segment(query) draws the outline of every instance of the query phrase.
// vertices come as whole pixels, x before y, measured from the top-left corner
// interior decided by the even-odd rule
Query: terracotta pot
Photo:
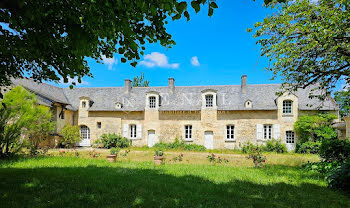
[[[107,160],[110,162],[115,162],[116,160],[117,155],[107,155]]]
[[[162,163],[164,159],[164,157],[162,156],[154,156],[154,161],[156,165],[158,165],[162,164]]]

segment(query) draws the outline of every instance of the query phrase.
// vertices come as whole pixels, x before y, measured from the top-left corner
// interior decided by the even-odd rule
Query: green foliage
[[[79,128],[78,126],[66,125],[62,128],[61,133],[62,137],[63,137],[61,141],[62,145],[66,147],[74,147],[77,143],[81,141],[82,137],[81,139]]]
[[[145,80],[144,75],[144,74],[142,71],[140,77],[138,76],[134,77],[132,82],[132,86],[135,87],[149,87],[149,80]]]
[[[156,151],[155,149],[154,155],[157,156],[163,156],[164,154],[163,150],[159,149],[157,149]]]
[[[273,65],[266,68],[274,73],[274,78],[281,77],[284,84],[284,90],[295,90],[313,85],[313,89],[327,89],[323,91],[312,92],[311,97],[316,97],[324,99],[328,97],[330,91],[335,87],[338,80],[343,77],[348,84],[350,83],[350,51],[349,53],[350,44],[348,32],[350,28],[350,1],[346,0],[318,0],[317,2],[308,0],[295,0],[280,4],[272,4],[273,8],[273,13],[268,15],[263,21],[255,23],[255,32],[254,37],[257,38],[257,43],[261,45],[261,55],[267,57]],[[267,0],[270,2],[275,0]]]
[[[350,159],[345,160],[342,164],[331,170],[328,174],[326,178],[328,185],[332,188],[341,190],[347,192],[349,195],[350,193]]]
[[[113,155],[118,155],[119,151],[119,148],[114,147],[110,149],[110,154]]]
[[[224,162],[224,163],[228,163],[230,161],[225,158],[223,158],[212,153],[213,154],[209,154],[207,157],[209,161],[209,162],[214,163],[218,163],[220,164]]]
[[[266,162],[266,158],[267,157],[263,156],[261,148],[256,148],[252,149],[249,153],[248,157],[246,158],[251,159],[252,159],[255,167],[258,168],[262,167],[265,163]]]
[[[340,109],[340,113],[341,117],[343,117],[347,115],[350,115],[350,87],[347,87],[347,89],[343,89],[334,93],[334,98],[339,105]]]
[[[131,145],[131,141],[128,139],[117,134],[113,133],[108,133],[110,134],[105,134],[101,135],[101,139],[104,146],[104,148],[108,148],[109,149],[113,147],[124,148],[126,148],[130,146]]]
[[[248,143],[244,143],[241,147],[242,154],[243,153],[245,153],[246,154],[251,152],[255,150],[255,149],[259,149],[262,150],[262,147],[258,145],[255,145],[250,142],[246,142]]]
[[[183,160],[183,156],[184,156],[182,153],[177,156],[174,156],[172,160],[175,162],[182,162]]]
[[[333,120],[337,118],[337,116],[332,114],[320,114],[316,115],[306,115],[300,116],[294,125],[294,129],[298,136],[300,142],[303,143],[309,141],[321,141],[324,139],[332,139],[337,137],[337,133],[336,132],[332,127]]]
[[[324,174],[326,174],[330,172],[334,169],[339,166],[340,163],[338,162],[328,162],[322,161],[320,162],[314,162],[312,163],[308,162],[308,163],[303,165],[303,167],[307,170],[309,170],[313,172],[318,172]]]
[[[76,78],[80,84],[82,76],[92,76],[86,58],[92,58],[99,62],[105,57],[110,58],[116,53],[120,54],[122,64],[129,60],[131,65],[135,67],[137,62],[144,53],[146,44],[159,42],[162,47],[170,47],[176,43],[166,29],[166,25],[169,19],[177,20],[183,17],[190,20],[187,1],[167,0],[158,1],[150,0],[135,0],[131,1],[111,0],[92,0],[83,2],[74,0],[58,1],[34,0],[26,0],[22,1],[14,0],[1,3],[1,23],[7,27],[0,27],[1,40],[0,44],[2,53],[0,80],[0,86],[10,86],[10,78],[16,78],[28,75],[37,80],[59,81],[61,76],[66,84],[70,78]],[[214,0],[192,0],[191,5],[197,12],[207,4],[209,17],[217,6]],[[72,83],[71,87],[76,84]]]
[[[0,157],[7,157],[21,149],[23,141],[19,141],[20,136],[23,135],[28,139],[30,148],[35,152],[40,142],[48,136],[54,129],[55,125],[51,120],[51,114],[50,109],[44,106],[37,105],[37,99],[35,95],[29,92],[19,85],[6,94],[4,98],[0,103]]]
[[[288,152],[287,148],[285,144],[282,144],[280,140],[271,139],[266,142],[266,145],[262,147],[264,151],[269,152],[281,153],[285,153]]]
[[[193,144],[187,144],[183,141],[180,141],[176,138],[174,142],[172,143],[163,143],[161,142],[154,145],[155,148],[160,148],[166,150],[178,150],[195,151],[205,151],[206,149],[203,145]]]
[[[348,140],[331,139],[329,140],[324,140],[321,145],[319,149],[319,154],[324,161],[328,162],[332,162],[336,161],[338,162],[342,162],[345,160],[350,158],[350,141]]]
[[[309,154],[317,154],[319,152],[319,148],[321,144],[321,142],[319,141],[316,142],[312,141],[308,141],[303,143],[299,141],[296,143],[296,147],[295,151],[296,153]]]

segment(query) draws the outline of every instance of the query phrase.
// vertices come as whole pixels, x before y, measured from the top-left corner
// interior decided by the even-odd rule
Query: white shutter
[[[274,137],[276,140],[280,139],[280,124],[275,124],[273,125],[274,133]]]
[[[263,138],[263,125],[261,124],[257,124],[257,140],[262,140]]]
[[[123,137],[129,138],[128,137],[128,124],[124,124],[123,127]]]
[[[141,124],[137,124],[137,138],[142,138],[142,125]]]

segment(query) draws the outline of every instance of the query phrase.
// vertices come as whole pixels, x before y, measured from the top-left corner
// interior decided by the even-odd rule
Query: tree
[[[285,90],[296,90],[299,88],[305,88],[312,85],[325,90],[321,95],[311,94],[310,97],[316,97],[324,99],[332,88],[334,88],[338,80],[342,78],[348,83],[350,82],[350,1],[346,0],[318,0],[317,2],[306,0],[297,0],[279,4],[271,4],[272,7],[278,9],[273,14],[266,17],[263,21],[255,24],[255,32],[254,37],[258,38],[257,43],[261,45],[261,55],[268,57],[273,66],[266,68],[274,73],[274,78],[282,74],[283,86]]]
[[[350,115],[350,87],[346,88],[348,89],[338,91],[334,93],[334,97],[337,102],[339,105],[340,109],[340,113],[341,117],[343,117],[347,115]]]
[[[61,133],[63,137],[63,138],[61,141],[62,145],[63,145],[66,147],[71,147],[75,146],[77,142],[80,142],[82,138],[81,137],[80,133],[79,128],[78,126],[66,125],[62,128]]]
[[[135,87],[149,87],[149,81],[144,79],[144,74],[142,71],[140,77],[138,76],[134,77],[132,82],[132,86]]]
[[[42,139],[47,137],[50,132],[54,130],[54,124],[51,120],[51,113],[48,107],[36,105],[37,99],[35,95],[29,92],[19,85],[5,95],[4,98],[0,103],[0,157],[7,157],[16,152],[21,148],[22,141],[20,141],[20,136],[23,135],[30,141],[31,146],[35,150]]]
[[[175,44],[165,27],[169,19],[177,20],[183,17],[190,19],[187,2],[174,0],[135,0],[131,1],[119,0],[92,0],[88,1],[72,0],[59,1],[51,0],[5,0],[0,2],[1,14],[0,34],[1,61],[0,86],[9,86],[11,78],[21,78],[28,75],[35,80],[59,81],[61,77],[66,84],[73,77],[80,83],[83,76],[92,76],[86,60],[87,57],[94,59],[100,63],[103,56],[112,57],[114,53],[119,53],[122,57],[120,62],[124,63],[129,59],[131,66],[136,66],[137,62],[144,53],[146,41],[150,43],[160,42],[163,47],[170,47]],[[212,16],[214,9],[218,7],[214,0],[192,0],[190,4],[195,12],[199,12],[202,6],[208,5],[208,16]],[[71,87],[77,83],[73,82]]]

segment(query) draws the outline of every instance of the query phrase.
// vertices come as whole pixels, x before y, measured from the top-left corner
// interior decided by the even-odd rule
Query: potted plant
[[[163,156],[164,154],[162,150],[156,150],[154,156],[154,161],[156,165],[158,165],[162,164],[163,160],[164,160],[164,156]]]
[[[111,148],[110,151],[110,155],[107,155],[107,160],[110,162],[115,162],[118,154],[119,153],[119,149],[117,148]]]

